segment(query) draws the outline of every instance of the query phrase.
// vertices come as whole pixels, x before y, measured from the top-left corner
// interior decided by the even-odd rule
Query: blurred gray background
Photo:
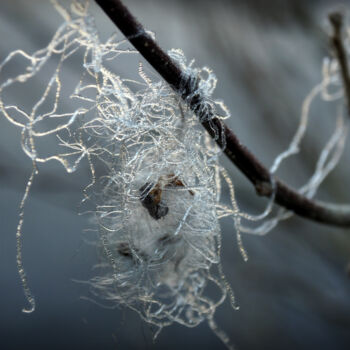
[[[139,319],[138,315],[122,308],[107,309],[81,298],[89,295],[87,286],[72,280],[85,280],[94,275],[91,267],[100,260],[95,248],[85,244],[83,230],[89,228],[88,217],[78,215],[82,189],[88,182],[88,165],[68,176],[59,164],[49,163],[41,166],[26,206],[23,245],[24,262],[31,288],[37,300],[37,311],[28,315],[20,312],[25,303],[16,268],[15,233],[18,220],[18,209],[31,169],[31,162],[21,151],[19,130],[0,116],[0,349],[225,349],[205,323],[192,330],[176,325],[164,329],[154,344],[152,340],[152,328]],[[330,9],[338,8],[335,1],[273,0],[126,0],[126,4],[145,26],[156,33],[158,41],[163,48],[182,48],[188,58],[195,58],[199,66],[207,65],[215,71],[219,81],[215,97],[223,99],[233,115],[229,123],[240,139],[269,167],[275,156],[287,146],[297,126],[303,99],[313,86],[320,81],[322,59],[329,51],[326,16]],[[224,270],[235,292],[241,310],[233,311],[227,301],[217,312],[217,322],[230,336],[238,350],[269,349],[350,349],[350,281],[345,268],[350,260],[350,231],[316,224],[296,217],[281,224],[265,237],[243,235],[243,241],[251,259],[245,264],[238,250],[231,221],[222,221],[224,240]],[[47,45],[61,20],[47,0],[1,0],[0,5],[0,60],[13,50],[20,48],[32,52]],[[318,101],[312,109],[312,121],[300,155],[289,160],[280,170],[279,176],[293,186],[302,185],[313,169],[317,155],[331,133],[335,116],[334,107]],[[349,144],[340,163],[321,188],[318,197],[336,202],[350,202]],[[223,159],[235,183],[240,205],[251,212],[259,213],[267,202],[255,195],[250,183],[231,165]],[[116,30],[97,6],[92,6],[100,30],[105,36]],[[12,98],[26,101],[25,93]],[[347,2],[343,2],[341,9],[346,8]]]

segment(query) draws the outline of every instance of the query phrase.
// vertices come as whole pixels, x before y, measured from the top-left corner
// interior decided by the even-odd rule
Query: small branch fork
[[[185,75],[177,64],[163,51],[126,7],[120,0],[95,0],[130,42],[150,64],[176,92],[178,92],[201,121],[203,126],[223,150],[226,155],[247,178],[254,186],[258,195],[269,197],[273,194],[273,183],[275,192],[274,201],[281,206],[305,218],[329,225],[344,227],[350,227],[350,205],[340,205],[311,200],[289,187],[276,177],[273,181],[269,171],[239,140],[235,134],[219,119],[215,116],[214,112],[199,93],[195,93],[198,83],[188,80],[184,80]],[[329,17],[334,29],[332,42],[341,70],[347,102],[350,110],[350,82],[345,50],[343,46],[341,36],[342,18],[340,14],[334,14]],[[225,137],[216,137],[221,134]]]

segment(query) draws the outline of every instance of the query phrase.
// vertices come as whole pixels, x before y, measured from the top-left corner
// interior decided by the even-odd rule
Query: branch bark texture
[[[196,84],[189,80],[184,80],[185,76],[179,67],[159,46],[120,0],[94,0],[98,4],[130,42],[150,64],[175,91],[179,93],[202,122],[203,126],[223,150],[226,155],[254,186],[258,195],[269,197],[275,192],[274,200],[279,205],[305,218],[326,224],[345,227],[350,227],[350,205],[339,205],[311,200],[289,187],[279,179],[272,179],[269,170],[242,144],[234,133],[219,119],[215,115],[213,110],[206,105],[202,96],[197,93]],[[225,137],[216,137],[222,135]]]

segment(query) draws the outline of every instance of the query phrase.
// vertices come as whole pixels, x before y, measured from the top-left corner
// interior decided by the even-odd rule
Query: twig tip
[[[331,13],[330,13],[328,17],[329,17],[330,22],[335,30],[340,30],[342,26],[343,22],[343,15],[339,12],[333,12]]]

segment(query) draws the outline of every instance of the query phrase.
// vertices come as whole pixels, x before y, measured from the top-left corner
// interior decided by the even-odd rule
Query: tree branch
[[[190,79],[182,72],[180,68],[158,45],[129,11],[120,0],[95,0],[130,42],[159,74],[171,85],[174,90],[180,94],[183,99],[200,119],[203,126],[215,140],[229,159],[233,162],[255,187],[257,193],[262,196],[269,197],[273,194],[273,182],[275,189],[275,195],[274,199],[276,203],[301,216],[322,223],[337,226],[350,227],[350,205],[339,205],[310,200],[288,186],[278,179],[272,180],[269,170],[241,143],[233,132],[218,118],[202,96],[197,91],[198,83]],[[221,134],[225,137],[216,137]]]
[[[347,105],[349,117],[350,115],[350,82],[349,71],[346,52],[343,43],[341,35],[342,31],[343,21],[343,17],[340,13],[336,12],[330,14],[329,17],[330,22],[333,27],[333,36],[331,37],[331,41],[335,51],[336,56],[340,66],[340,70],[343,82],[344,89],[344,93]]]

